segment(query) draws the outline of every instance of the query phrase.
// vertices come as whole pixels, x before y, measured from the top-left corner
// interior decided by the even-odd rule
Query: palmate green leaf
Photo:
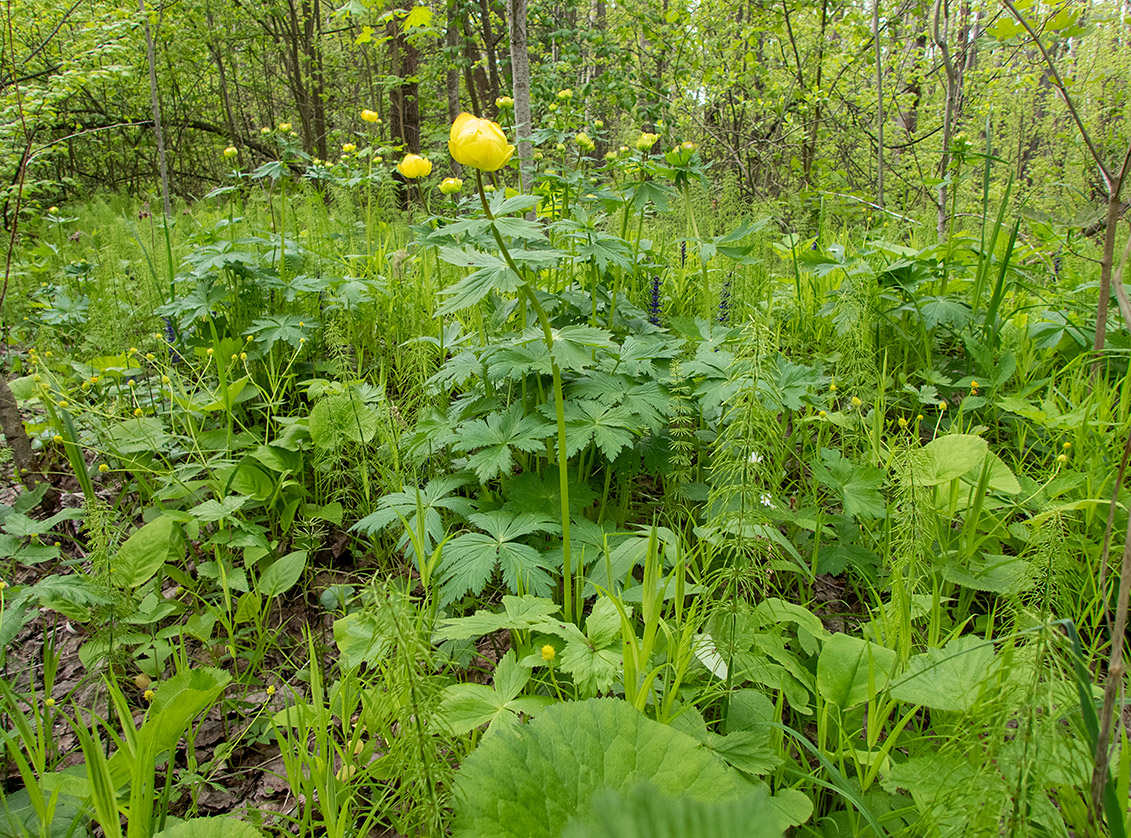
[[[560,607],[548,599],[528,595],[520,596],[503,595],[503,612],[497,613],[484,609],[477,610],[473,616],[444,620],[433,636],[433,641],[437,643],[445,641],[478,638],[502,629],[515,630],[527,630],[559,612]]]
[[[577,258],[579,262],[594,261],[599,272],[604,274],[612,265],[627,270],[631,267],[632,251],[624,240],[616,236],[600,231],[594,231],[589,234],[589,240],[577,247]]]
[[[620,673],[623,653],[623,644],[621,636],[621,618],[613,601],[607,597],[599,597],[586,621],[584,634],[573,624],[547,619],[538,626],[541,630],[559,637],[566,641],[560,660],[560,668],[571,675],[580,695],[586,697],[595,696],[610,689]]]
[[[635,415],[634,427],[657,431],[671,411],[670,397],[659,383],[651,380],[638,383],[626,375],[603,372],[594,372],[570,384],[569,397],[587,400],[595,400],[607,405],[621,405],[630,413]]]
[[[605,368],[612,372],[618,372],[633,376],[644,376],[650,379],[658,375],[657,363],[677,356],[684,341],[667,335],[651,334],[647,335],[630,335],[625,338],[620,348],[619,356],[606,357]]]
[[[566,456],[572,456],[585,449],[592,441],[608,461],[612,462],[623,449],[632,444],[635,433],[632,414],[623,407],[609,406],[597,401],[583,400],[571,400],[564,405],[567,433]],[[545,404],[542,409],[548,413],[551,407]]]
[[[645,208],[649,202],[653,203],[660,212],[666,212],[669,198],[674,197],[676,193],[673,189],[659,182],[650,180],[639,183],[635,188],[632,199],[633,208],[638,211]]]
[[[821,462],[814,465],[814,473],[820,483],[839,494],[845,514],[859,518],[882,518],[886,511],[886,504],[880,491],[885,473],[869,464],[855,465],[836,449],[821,449]]]
[[[497,217],[493,223],[502,235],[529,241],[546,241],[545,231],[538,223],[529,221],[523,218],[511,218]]]
[[[448,605],[469,592],[478,594],[489,584],[498,565],[504,582],[512,593],[531,593],[538,596],[548,596],[554,589],[548,563],[536,549],[517,540],[529,534],[555,532],[559,526],[544,516],[529,514],[515,515],[498,510],[491,512],[468,515],[468,521],[485,531],[481,533],[465,533],[449,541],[444,547],[438,572],[441,606]]]
[[[555,700],[547,696],[518,697],[529,680],[532,669],[517,662],[515,653],[512,648],[499,661],[495,670],[493,687],[464,683],[452,685],[445,689],[438,713],[454,734],[460,735],[485,724],[489,725],[487,735],[502,729],[514,728],[520,723],[518,714],[533,715]]]
[[[506,411],[492,413],[483,420],[475,420],[462,424],[457,431],[457,440],[452,446],[455,451],[462,452],[478,449],[469,459],[468,463],[482,484],[499,475],[509,474],[514,464],[513,451],[531,452],[543,447],[545,440],[554,430],[553,425],[536,415],[522,416],[522,404],[517,403]]]
[[[554,330],[552,354],[561,369],[578,370],[584,369],[593,365],[594,350],[600,348],[615,348],[611,333],[606,330],[582,325],[573,325]]]
[[[468,248],[440,247],[440,257],[446,262],[463,267],[478,268],[442,292],[447,298],[436,313],[441,316],[453,313],[472,306],[491,293],[501,294],[514,292],[524,284],[524,280],[512,271],[501,257]]]
[[[705,802],[735,799],[745,791],[738,775],[686,734],[649,719],[622,700],[612,698],[557,704],[547,708],[528,725],[519,727],[514,734],[494,736],[482,743],[460,766],[455,785],[455,820],[452,834],[458,838],[550,838],[561,835],[573,818],[588,818],[594,807],[594,796],[605,789],[625,793],[648,781],[665,794]]]
[[[320,324],[315,320],[301,318],[295,315],[273,315],[268,317],[255,320],[248,334],[255,335],[257,340],[269,348],[279,341],[285,342],[296,349],[313,334]]]
[[[497,217],[516,212],[523,212],[537,206],[541,199],[534,195],[515,195],[507,197],[504,191],[497,191],[489,200],[492,214]]]
[[[408,522],[408,526],[413,534],[419,534],[421,527],[418,516],[420,509],[424,514],[424,525],[425,549],[429,550],[444,537],[445,525],[440,511],[445,510],[463,518],[474,512],[475,504],[469,499],[453,493],[471,481],[465,473],[434,478],[423,487],[405,486],[402,491],[388,494],[378,500],[376,509],[351,527],[351,531],[358,531],[374,536],[393,524],[403,527],[402,519]],[[404,548],[410,540],[406,531],[400,539],[399,547]]]
[[[816,386],[818,379],[816,371],[808,366],[794,363],[780,353],[774,360],[772,365],[758,381],[758,391],[764,405],[773,412],[777,413],[786,410],[799,411],[803,404],[802,400],[810,387]]]

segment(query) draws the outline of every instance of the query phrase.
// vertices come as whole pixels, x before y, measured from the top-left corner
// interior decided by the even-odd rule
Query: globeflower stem
[[[569,492],[568,481],[566,435],[563,389],[560,369],[553,355],[553,330],[546,312],[529,283],[523,280],[521,287],[542,328],[546,347],[550,355],[557,429],[557,455],[561,504],[561,518],[563,545],[563,612],[567,622],[573,622],[573,580],[570,543]],[[487,201],[481,171],[476,169],[477,186],[485,216],[491,222],[491,230],[506,264],[522,280],[523,274],[514,261],[497,227]]]

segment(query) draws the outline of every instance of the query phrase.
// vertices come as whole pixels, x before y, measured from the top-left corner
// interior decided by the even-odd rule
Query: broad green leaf
[[[136,531],[122,544],[111,564],[111,573],[115,582],[125,588],[136,588],[149,580],[164,563],[177,563],[184,556],[185,546],[180,527],[174,519],[166,515],[162,515]]]
[[[262,573],[256,586],[257,592],[266,597],[273,598],[282,594],[289,590],[298,582],[305,568],[308,554],[306,550],[297,550],[277,559]]]
[[[998,665],[992,644],[975,636],[968,635],[954,639],[942,649],[931,649],[910,659],[907,671],[891,685],[891,695],[898,700],[920,705],[939,711],[967,712],[976,706],[986,681],[995,675]]]
[[[771,825],[780,815],[780,810],[773,805],[764,787],[753,789],[743,796],[728,800],[705,802],[686,797],[670,797],[651,784],[643,783],[626,792],[603,790],[594,795],[590,816],[573,820],[562,834],[564,838],[708,838],[777,838],[782,835],[782,829]]]
[[[572,818],[586,818],[594,808],[594,795],[605,789],[624,793],[647,781],[666,793],[705,802],[733,799],[744,793],[739,777],[688,735],[651,720],[620,699],[599,699],[552,705],[514,735],[497,735],[483,742],[462,764],[456,777],[453,834],[457,838],[550,838],[561,835]]]
[[[159,420],[151,417],[141,417],[123,421],[110,426],[103,433],[109,452],[119,456],[161,451],[173,441],[167,433]]]
[[[215,817],[195,817],[168,827],[155,834],[152,838],[262,838],[262,833],[250,824],[230,816],[217,816]]]
[[[922,449],[930,456],[922,469],[917,471],[915,477],[919,485],[927,486],[944,484],[973,470],[980,468],[988,452],[988,446],[985,440],[975,435],[967,434],[950,434],[936,438]]]
[[[887,685],[897,661],[896,652],[865,640],[843,633],[832,634],[826,642],[818,659],[816,683],[818,692],[826,700],[842,709],[846,709],[872,699]]]

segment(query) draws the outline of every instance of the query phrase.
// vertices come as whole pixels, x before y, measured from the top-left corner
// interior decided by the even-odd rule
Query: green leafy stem
[[[560,368],[553,356],[554,335],[550,321],[534,290],[528,282],[521,282],[520,289],[525,295],[543,330],[545,344],[550,355],[557,429],[557,455],[561,502],[561,515],[563,558],[563,612],[566,620],[573,622],[573,579],[571,559],[569,493],[567,465],[566,427],[563,390]],[[514,261],[496,224],[486,198],[481,172],[476,170],[477,188],[486,218],[491,222],[491,230],[504,260],[510,269],[521,279],[523,275]]]

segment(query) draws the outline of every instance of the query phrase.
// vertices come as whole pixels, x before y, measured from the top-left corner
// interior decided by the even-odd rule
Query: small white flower
[[[760,498],[761,504],[769,508],[774,508],[773,500],[771,495],[767,493],[763,493]]]
[[[756,451],[751,451],[749,458],[749,463],[754,464],[759,464],[763,462],[763,457]]]

